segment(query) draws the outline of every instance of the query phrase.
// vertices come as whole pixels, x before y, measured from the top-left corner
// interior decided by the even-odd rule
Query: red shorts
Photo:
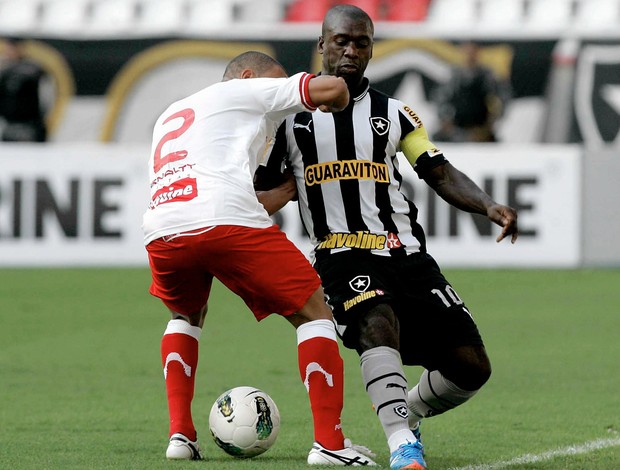
[[[152,275],[151,294],[161,299],[168,308],[177,313],[188,315],[198,312],[207,302],[214,276],[243,299],[259,321],[274,312],[286,316],[296,312],[303,306],[320,285],[320,280],[316,272],[305,257],[276,225],[266,229],[260,229],[238,226],[216,226],[203,233],[177,236],[169,241],[167,236],[156,240],[146,245]]]

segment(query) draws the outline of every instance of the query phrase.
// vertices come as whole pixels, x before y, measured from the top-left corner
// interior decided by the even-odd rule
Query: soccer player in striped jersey
[[[359,352],[363,381],[387,437],[391,469],[427,469],[419,436],[419,420],[445,412],[467,401],[482,387],[491,374],[491,366],[480,334],[470,313],[427,250],[424,231],[416,219],[417,207],[400,191],[402,178],[396,154],[401,150],[417,174],[445,200],[459,209],[484,215],[503,228],[497,242],[507,237],[515,242],[518,234],[516,210],[494,201],[464,174],[455,168],[429,140],[421,120],[409,106],[370,87],[364,73],[372,54],[374,25],[364,10],[350,5],[338,5],[329,10],[324,19],[317,50],[322,54],[322,74],[344,77],[350,92],[350,103],[346,109],[334,114],[302,112],[288,117],[280,129],[268,162],[256,172],[256,189],[270,188],[285,159],[296,180],[301,217],[313,244],[314,265],[320,275],[344,345]],[[409,387],[402,365],[421,365],[425,368],[417,386]]]
[[[331,311],[325,303],[319,277],[306,258],[271,221],[269,213],[277,209],[267,198],[274,193],[289,191],[285,184],[262,195],[254,194],[252,176],[262,155],[270,148],[277,129],[286,115],[305,110],[337,111],[347,106],[349,95],[343,79],[335,77],[319,77],[301,72],[289,78],[280,64],[269,56],[253,50],[237,56],[227,66],[222,80],[170,105],[155,123],[149,166],[151,198],[143,218],[144,238],[152,274],[151,294],[161,299],[172,315],[161,341],[161,354],[169,411],[169,442],[165,457],[172,460],[201,459],[201,455],[191,411],[198,360],[198,346],[207,311],[207,304],[214,276],[241,297],[259,321],[274,312],[286,318],[296,329],[299,373],[308,391],[313,418],[315,440],[308,457],[310,463],[360,466],[376,464],[343,436],[340,420],[343,403],[343,367]]]

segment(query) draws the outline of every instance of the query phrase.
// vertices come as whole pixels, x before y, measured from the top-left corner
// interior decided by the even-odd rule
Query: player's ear
[[[317,45],[317,49],[320,54],[323,54],[324,48],[324,40],[323,36],[319,36],[319,37]]]
[[[243,79],[254,78],[257,76],[254,71],[254,70],[247,68],[249,69],[243,69],[240,74],[240,76],[239,78]]]

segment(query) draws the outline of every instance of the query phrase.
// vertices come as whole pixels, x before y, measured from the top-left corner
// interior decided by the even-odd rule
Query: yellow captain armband
[[[439,153],[439,151],[429,139],[427,131],[424,127],[419,127],[406,135],[405,137],[400,143],[401,150],[407,159],[411,164],[413,166],[418,158],[425,153],[428,152],[432,154]]]

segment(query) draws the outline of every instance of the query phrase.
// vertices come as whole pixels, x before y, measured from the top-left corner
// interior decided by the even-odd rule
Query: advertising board
[[[148,181],[146,167],[148,147],[116,144],[58,145],[47,146],[25,145],[2,145],[3,171],[0,175],[0,266],[136,266],[145,265],[147,260],[142,241],[141,218],[148,201]],[[426,231],[428,248],[443,266],[470,267],[532,266],[537,267],[572,267],[580,264],[581,179],[579,171],[582,157],[580,147],[562,146],[451,145],[443,148],[449,160],[499,201],[519,209],[520,238],[513,246],[507,239],[498,245],[495,241],[500,229],[485,218],[458,211],[445,203],[421,180],[405,162],[402,166],[405,190],[419,208],[419,218]],[[305,254],[310,255],[310,247],[299,219],[295,203],[291,203],[274,219]]]

